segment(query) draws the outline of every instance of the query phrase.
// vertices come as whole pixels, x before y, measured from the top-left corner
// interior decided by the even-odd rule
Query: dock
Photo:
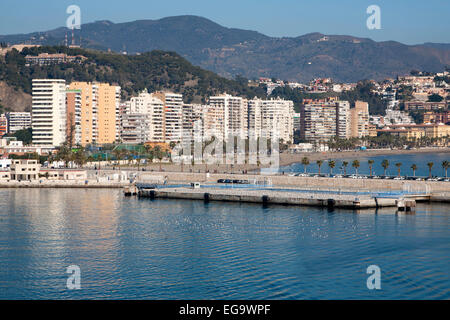
[[[259,203],[265,205],[273,204],[322,207],[333,208],[357,209],[391,207],[396,207],[400,210],[409,211],[414,210],[417,201],[430,200],[424,195],[403,194],[399,195],[392,194],[392,196],[386,195],[364,193],[340,192],[321,190],[314,191],[310,190],[292,189],[262,188],[224,188],[220,186],[207,186],[195,187],[181,186],[179,187],[161,186],[157,188],[140,188],[138,192],[139,197],[155,199],[159,198],[164,199],[180,199],[199,200],[207,202],[212,201],[242,202],[249,203]]]

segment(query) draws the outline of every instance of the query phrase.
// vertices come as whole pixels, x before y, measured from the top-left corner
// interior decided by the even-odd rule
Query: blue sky
[[[321,32],[327,34],[343,34],[371,38],[378,41],[394,40],[409,44],[428,42],[450,43],[450,0],[444,0],[275,0],[157,0],[129,0],[125,1],[107,0],[0,0],[0,34],[26,33],[34,31],[44,31],[65,25],[67,17],[66,8],[73,3],[81,8],[82,24],[99,20],[110,20],[114,22],[124,22],[142,19],[157,19],[168,16],[190,14],[206,17],[224,26],[254,30],[272,36],[297,36],[312,32]],[[366,26],[366,7],[376,4],[381,8],[381,30],[368,30]]]

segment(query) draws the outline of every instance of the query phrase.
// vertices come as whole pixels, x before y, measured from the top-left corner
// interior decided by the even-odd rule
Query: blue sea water
[[[253,204],[192,201],[184,200],[157,200],[125,198],[120,190],[72,189],[0,189],[0,299],[450,299],[450,206],[441,204],[420,204],[415,214],[397,214],[395,209],[357,211],[283,206],[264,206]],[[69,290],[66,286],[67,278],[66,267],[77,264],[81,270],[81,290]],[[381,270],[381,290],[368,290],[366,283],[368,276],[366,270],[369,265],[377,265]]]
[[[445,159],[450,162],[450,153],[420,153],[412,154],[386,155],[370,157],[366,157],[363,150],[360,155],[357,159],[350,158],[342,159],[329,159],[330,160],[335,160],[336,165],[333,171],[334,174],[343,173],[342,161],[348,161],[347,171],[346,169],[347,174],[352,174],[356,172],[352,165],[353,160],[359,160],[360,164],[358,171],[359,174],[369,174],[370,172],[368,160],[374,160],[373,169],[373,175],[384,175],[384,170],[380,163],[386,158],[389,162],[389,166],[386,172],[387,175],[395,176],[399,173],[395,163],[401,163],[401,175],[413,176],[413,172],[411,168],[412,164],[417,164],[416,176],[429,177],[429,169],[426,163],[433,162],[432,175],[444,177],[445,176],[445,172],[442,167],[442,163]],[[291,165],[280,168],[280,171],[291,172],[304,172],[304,166],[300,163],[296,163]],[[318,173],[318,167],[315,161],[310,160],[310,165],[307,166],[307,172]],[[328,165],[328,160],[325,160],[321,168],[321,173],[330,173],[330,169]],[[450,177],[450,170],[448,170],[448,174]]]

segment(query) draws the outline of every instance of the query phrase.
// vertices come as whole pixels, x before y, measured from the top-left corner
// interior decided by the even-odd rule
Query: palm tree
[[[395,166],[397,167],[398,171],[398,177],[400,177],[402,163],[398,162],[400,163],[396,163]]]
[[[146,153],[146,157],[149,161],[149,162],[153,163],[154,156],[154,152],[153,148],[149,145],[145,145]]]
[[[343,161],[342,166],[343,164],[344,170],[344,175],[346,175],[346,169],[349,163],[347,161]]]
[[[417,167],[417,165],[416,164],[413,164],[412,163],[411,168],[413,171],[413,175],[415,178]]]
[[[117,149],[117,148],[113,150],[113,153],[118,162],[119,167],[119,171],[121,167],[121,162],[120,162],[122,158],[123,154],[123,151],[119,149]]]
[[[323,163],[323,160],[317,160],[316,163],[318,166],[318,173],[320,176],[321,172],[321,167]]]
[[[384,159],[381,164],[382,168],[383,166],[384,172],[384,176],[386,176],[386,170],[388,169],[389,165],[389,161],[386,159]]]
[[[450,164],[449,162],[445,160],[445,161],[442,162],[442,166],[445,172],[445,178],[447,178],[447,171]]]
[[[427,165],[429,169],[429,175],[430,179],[432,176],[432,172],[431,174],[432,168],[434,164],[433,162],[429,162],[428,164],[427,162]]]
[[[162,169],[162,164],[161,162],[163,158],[163,153],[160,146],[156,146],[154,149],[155,156],[159,161],[159,170],[161,173]]]
[[[328,165],[330,169],[330,173],[332,176],[333,171],[332,173],[334,167],[335,167],[336,164],[334,160],[330,160],[329,162],[328,160]]]
[[[76,152],[73,155],[73,160],[74,162],[77,166],[81,167],[85,164],[87,160],[85,152],[83,147],[79,147],[81,148]]]
[[[309,159],[307,157],[303,157],[301,161],[301,163],[304,167],[304,171],[306,174],[307,170],[307,167],[310,163]]]
[[[360,164],[359,160],[354,160],[352,163],[352,167],[354,167],[356,172],[356,175],[358,175],[358,169],[360,165]]]
[[[372,176],[373,168],[374,160],[368,160],[369,167],[370,171],[370,176]]]

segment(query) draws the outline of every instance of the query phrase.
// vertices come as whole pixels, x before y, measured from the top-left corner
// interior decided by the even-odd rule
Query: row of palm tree
[[[145,152],[140,152],[136,150],[130,150],[119,148],[112,149],[112,153],[118,164],[120,170],[122,164],[122,160],[127,160],[129,165],[135,159],[139,170],[143,159],[145,159],[152,163],[155,158],[159,160],[160,171],[161,169],[162,159],[166,157],[170,157],[170,153],[162,150],[163,149],[159,146],[152,147],[146,144],[145,148]],[[76,148],[69,147],[69,144],[63,144],[55,155],[49,157],[48,162],[59,161],[63,161],[66,168],[70,162],[74,163],[79,167],[83,167],[88,162],[92,162],[96,161],[92,154],[88,153],[85,148],[80,146]]]
[[[304,168],[304,173],[308,172],[307,171],[307,167],[310,163],[309,157],[302,157],[301,163]],[[389,160],[385,159],[380,163],[384,170],[384,176],[386,176],[386,172],[390,165]],[[445,176],[447,179],[447,172],[450,165],[450,161],[444,161],[440,164],[445,172]],[[355,174],[358,175],[358,169],[360,166],[360,160],[353,160],[352,166],[355,170]],[[328,165],[330,169],[330,174],[333,174],[333,170],[337,163],[333,160],[329,160]],[[318,174],[321,175],[321,168],[324,162],[323,160],[317,160],[316,163],[318,167]],[[371,177],[373,174],[373,166],[375,161],[371,159],[368,162]],[[429,177],[432,177],[432,170],[434,163],[429,161],[427,164],[429,171]],[[348,174],[347,173],[347,167],[350,163],[347,161],[343,161],[342,166],[344,171],[344,175]],[[395,163],[396,168],[397,166],[398,177],[402,176],[401,175],[401,168],[402,164],[402,162]],[[413,176],[415,177],[418,166],[412,163],[411,168],[413,171]]]

